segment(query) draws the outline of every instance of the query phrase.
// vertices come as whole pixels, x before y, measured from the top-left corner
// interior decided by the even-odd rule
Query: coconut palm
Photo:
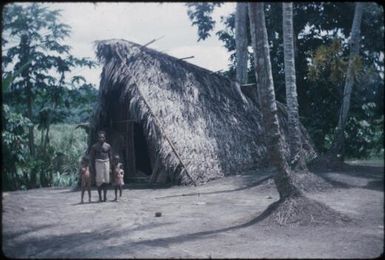
[[[350,53],[347,71],[344,88],[342,104],[340,109],[339,114],[338,122],[334,139],[332,146],[328,153],[330,159],[332,160],[343,161],[344,157],[344,144],[345,138],[344,133],[349,112],[352,89],[354,83],[354,79],[353,66],[355,60],[359,55],[359,44],[361,36],[360,33],[360,29],[364,6],[364,3],[358,1],[355,6],[355,11],[352,26],[350,41]]]
[[[280,196],[280,200],[270,205],[263,216],[268,216],[267,219],[280,224],[309,224],[313,222],[335,222],[344,218],[341,214],[337,212],[325,205],[312,199],[308,199],[296,185],[293,180],[291,171],[284,155],[284,149],[280,126],[277,114],[277,105],[275,96],[267,34],[264,12],[264,3],[259,2],[255,3],[249,3],[249,13],[251,24],[252,42],[255,58],[255,65],[259,95],[260,106],[263,119],[264,129],[268,129],[266,132],[269,159],[272,166],[276,167],[277,173],[274,177],[274,181]]]
[[[284,51],[285,76],[286,94],[286,100],[288,116],[288,127],[289,137],[288,141],[290,149],[290,164],[295,168],[305,169],[306,167],[305,162],[301,154],[302,150],[300,131],[300,125],[298,107],[296,82],[295,59],[294,53],[293,12],[293,3],[283,3],[282,14],[283,12],[283,29]]]
[[[246,28],[247,22],[247,3],[243,3],[239,2],[236,6],[235,24],[236,58],[236,80],[241,84],[247,83],[247,57],[248,59],[247,50],[248,43],[247,40],[247,26]]]
[[[301,193],[292,183],[289,177],[289,167],[284,156],[283,143],[281,136],[280,126],[277,115],[277,106],[275,96],[270,57],[264,13],[264,3],[250,3],[249,6],[250,18],[255,22],[249,26],[256,25],[251,30],[253,42],[253,49],[255,57],[255,64],[257,79],[259,101],[263,119],[264,129],[270,129],[266,133],[269,154],[271,164],[276,167],[279,172],[275,179],[276,185],[281,197],[297,196]]]

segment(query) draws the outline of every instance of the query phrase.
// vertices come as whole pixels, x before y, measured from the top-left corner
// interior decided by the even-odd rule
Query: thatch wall
[[[179,184],[204,183],[211,179],[238,173],[247,169],[259,167],[266,164],[265,158],[266,150],[263,144],[260,114],[252,101],[242,94],[239,86],[227,78],[184,61],[128,41],[120,40],[108,40],[97,42],[97,56],[104,66],[102,72],[99,93],[99,105],[94,116],[93,129],[108,128],[108,120],[112,113],[108,110],[112,103],[119,103],[123,109],[128,109],[128,118],[139,121],[144,130],[150,152],[151,163],[155,169],[151,177],[154,182],[171,182]],[[315,154],[312,146],[308,145],[309,154]]]

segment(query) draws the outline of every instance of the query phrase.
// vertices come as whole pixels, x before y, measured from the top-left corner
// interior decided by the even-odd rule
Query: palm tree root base
[[[351,219],[343,214],[338,212],[324,204],[314,200],[308,198],[303,196],[298,196],[296,197],[291,197],[279,200],[271,205],[269,207],[266,211],[271,211],[268,215],[265,220],[269,224],[273,224],[295,226],[320,225],[334,224],[343,224],[351,221]]]

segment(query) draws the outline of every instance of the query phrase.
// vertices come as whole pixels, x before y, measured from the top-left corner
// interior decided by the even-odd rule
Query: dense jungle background
[[[60,11],[50,9],[36,3],[28,5],[10,4],[3,7],[2,58],[2,186],[3,190],[14,190],[56,186],[71,186],[77,184],[79,160],[87,149],[87,131],[78,125],[88,123],[97,99],[97,87],[87,82],[82,75],[68,76],[74,68],[84,66],[94,68],[98,65],[96,61],[88,58],[74,57],[71,53],[71,47],[65,44],[66,37],[71,37],[71,28],[61,22]],[[301,121],[307,129],[319,154],[325,153],[330,147],[338,120],[338,111],[342,101],[343,89],[349,56],[349,46],[348,41],[354,13],[354,3],[294,3],[294,13],[295,53],[299,112]],[[384,146],[384,101],[384,18],[383,7],[375,3],[368,3],[364,12],[361,28],[361,38],[360,55],[354,64],[354,84],[348,121],[345,133],[346,140],[345,159],[383,160]],[[224,30],[214,31],[212,11],[222,3],[186,3],[186,13],[198,30],[198,41],[211,37],[218,37],[231,54],[228,70],[220,73],[235,79],[235,13],[220,20],[225,26]],[[283,52],[282,17],[282,7],[280,3],[266,3],[265,8],[267,28],[275,89],[278,101],[285,103],[285,86]],[[248,71],[248,82],[255,82],[254,69],[251,61]],[[249,57],[253,59],[250,47]]]

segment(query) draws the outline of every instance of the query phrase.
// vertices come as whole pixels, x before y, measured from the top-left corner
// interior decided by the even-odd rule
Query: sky
[[[71,53],[77,57],[88,57],[96,60],[94,41],[109,39],[123,39],[141,44],[145,44],[156,38],[164,37],[148,46],[154,49],[179,58],[195,56],[187,61],[210,70],[216,71],[227,69],[229,62],[229,54],[213,32],[210,38],[198,42],[197,28],[192,26],[187,14],[187,8],[184,3],[161,3],[157,2],[147,3],[127,3],[123,2],[109,3],[73,3],[43,3],[49,8],[62,10],[61,22],[71,26],[72,32],[65,43],[72,47]],[[214,31],[223,28],[219,18],[235,11],[235,3],[228,2],[218,8],[213,13],[216,24]],[[84,76],[89,82],[94,84],[98,87],[100,78],[101,66],[93,69],[77,69],[72,73]]]

